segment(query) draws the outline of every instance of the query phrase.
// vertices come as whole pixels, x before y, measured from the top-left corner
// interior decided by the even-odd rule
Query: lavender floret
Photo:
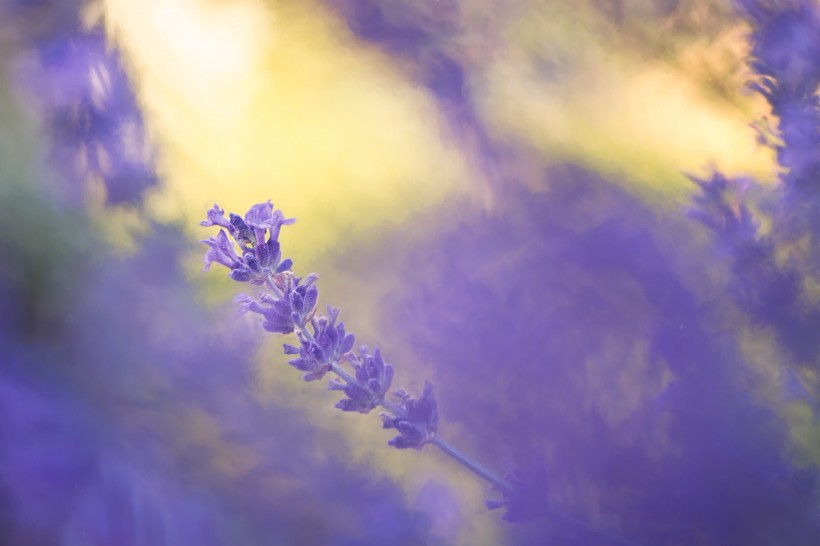
[[[389,445],[401,449],[411,448],[420,449],[435,438],[438,427],[438,416],[437,405],[433,393],[433,385],[425,380],[423,393],[418,399],[414,399],[402,391],[400,394],[403,399],[401,404],[404,410],[405,416],[392,416],[382,413],[383,429],[397,429],[400,434],[389,441]]]
[[[216,262],[229,268],[234,269],[240,266],[241,261],[235,250],[235,246],[228,238],[228,236],[224,230],[220,230],[216,237],[201,241],[210,247],[204,258],[204,271],[208,271],[212,263]]]
[[[205,270],[209,269],[212,263],[217,262],[229,268],[231,278],[236,281],[260,285],[266,284],[274,275],[289,270],[292,264],[291,260],[282,258],[278,236],[282,225],[292,224],[295,219],[286,219],[280,210],[274,210],[270,201],[253,205],[244,217],[231,213],[228,220],[224,215],[224,210],[215,204],[207,213],[207,218],[199,224],[206,227],[218,225],[222,228],[217,237],[201,241],[211,247],[205,258]],[[236,251],[235,245],[240,247],[242,254],[241,259]],[[233,243],[228,238],[228,233],[234,239]]]
[[[346,357],[354,365],[356,382],[344,382],[335,380],[330,383],[329,390],[341,390],[346,394],[347,398],[341,400],[334,406],[343,411],[357,411],[361,413],[367,413],[382,403],[391,385],[393,376],[393,366],[385,363],[377,347],[371,356],[366,346],[360,346],[358,356],[352,353]]]
[[[253,284],[262,285],[274,274],[283,272],[291,267],[292,263],[289,259],[282,261],[279,241],[269,240],[268,242],[256,245],[252,250],[248,249],[244,252],[242,260],[231,272],[231,279],[241,282],[249,282]]]
[[[270,332],[287,334],[297,329],[302,329],[312,316],[318,297],[318,290],[314,283],[319,277],[314,274],[309,275],[303,279],[295,277],[289,270],[271,276],[269,287],[275,289],[276,293],[261,293],[256,298],[243,294],[237,297],[237,302],[242,304],[244,312],[252,312],[262,315],[265,319],[262,325],[264,329]]]
[[[243,218],[236,214],[232,213],[229,216],[230,220],[231,232],[238,245],[243,248],[251,248],[256,244],[257,240],[256,232],[250,228],[243,219]]]
[[[332,369],[333,364],[341,361],[352,348],[354,343],[354,336],[346,333],[343,323],[335,324],[340,309],[327,306],[328,315],[315,316],[310,320],[314,335],[308,336],[301,332],[299,336],[300,348],[285,343],[284,348],[286,354],[299,355],[296,359],[289,360],[289,364],[299,370],[307,372],[302,378],[306,381],[313,381],[321,378]]]
[[[207,219],[200,222],[200,226],[207,227],[217,225],[230,230],[231,226],[230,224],[224,216],[224,209],[220,208],[217,204],[214,204],[213,208],[207,211]]]
[[[251,207],[245,216],[245,222],[247,226],[253,229],[257,240],[262,240],[266,230],[270,230],[270,238],[277,241],[281,226],[293,224],[295,220],[294,218],[286,219],[281,210],[274,210],[271,201],[257,204]]]

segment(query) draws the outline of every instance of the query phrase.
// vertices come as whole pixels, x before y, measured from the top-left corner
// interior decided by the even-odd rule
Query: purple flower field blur
[[[207,0],[0,0],[0,545],[466,545],[817,546],[820,536],[820,6],[818,0],[628,0],[543,1]]]

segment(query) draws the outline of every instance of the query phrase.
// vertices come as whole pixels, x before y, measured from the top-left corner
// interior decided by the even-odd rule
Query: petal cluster
[[[319,276],[312,274],[303,279],[295,277],[290,271],[285,271],[272,276],[270,286],[275,292],[264,292],[255,297],[240,295],[236,300],[243,305],[243,311],[258,313],[264,317],[263,328],[271,333],[290,333],[297,329],[303,329],[312,316],[318,297],[318,288],[314,285]]]
[[[304,381],[313,381],[321,378],[332,369],[333,364],[341,361],[345,354],[353,348],[354,336],[346,333],[343,323],[335,324],[339,313],[339,309],[327,306],[328,315],[315,316],[310,320],[313,332],[311,337],[301,332],[299,336],[300,347],[284,344],[285,353],[300,356],[288,361],[290,365],[297,369],[306,372],[303,376]]]
[[[360,346],[358,356],[352,353],[347,356],[347,360],[354,366],[356,382],[347,383],[337,380],[330,382],[329,389],[343,391],[347,397],[338,402],[335,406],[343,411],[357,411],[361,413],[368,413],[382,402],[391,385],[393,376],[393,367],[389,364],[385,363],[377,347],[371,356],[366,346]]]
[[[399,393],[402,399],[403,416],[391,416],[386,414],[382,415],[384,429],[396,429],[400,434],[390,440],[387,444],[400,449],[411,448],[420,449],[427,443],[433,440],[438,428],[438,416],[437,405],[433,393],[433,385],[425,381],[423,393],[418,399],[411,398],[403,391]]]
[[[218,226],[222,228],[216,237],[202,241],[210,247],[205,256],[205,270],[209,269],[212,263],[216,262],[230,269],[230,275],[233,280],[260,285],[265,284],[272,276],[290,269],[292,262],[288,259],[283,261],[278,237],[281,226],[294,223],[295,219],[286,219],[280,210],[274,210],[271,201],[253,205],[244,217],[231,213],[227,219],[222,208],[216,205],[208,211],[206,220],[201,222],[201,226]],[[241,256],[236,252],[236,245],[240,248]]]

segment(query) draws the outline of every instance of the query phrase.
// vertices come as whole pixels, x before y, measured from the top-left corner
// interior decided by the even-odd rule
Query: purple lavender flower
[[[371,356],[366,346],[360,346],[358,356],[351,352],[346,358],[354,365],[356,382],[343,382],[335,380],[330,383],[329,390],[341,390],[346,394],[347,398],[341,400],[334,406],[344,411],[357,411],[361,413],[367,413],[382,403],[387,392],[392,382],[393,374],[393,366],[385,363],[377,346]]]
[[[318,298],[318,290],[315,285],[315,281],[319,278],[316,274],[311,274],[303,279],[295,277],[289,270],[271,276],[269,286],[276,291],[272,293],[265,292],[260,294],[255,298],[243,294],[237,297],[237,301],[243,304],[243,310],[261,314],[265,319],[262,325],[267,331],[274,333],[291,333],[297,328],[301,330],[311,318]]]
[[[289,270],[292,264],[290,259],[282,260],[278,236],[282,225],[292,224],[295,219],[286,219],[280,210],[273,210],[273,204],[269,201],[251,206],[244,219],[238,215],[231,213],[230,220],[225,218],[223,209],[216,205],[207,212],[207,219],[199,224],[206,227],[217,225],[225,228],[242,251],[242,258],[235,252],[234,243],[230,242],[225,231],[221,230],[217,237],[201,241],[212,247],[205,256],[205,271],[215,261],[231,269],[230,277],[235,281],[263,285],[274,275]],[[268,230],[267,241],[265,235]]]
[[[328,315],[314,316],[310,321],[314,333],[310,335],[305,332],[299,332],[300,347],[284,344],[284,350],[286,354],[294,355],[299,354],[298,358],[289,360],[289,364],[299,370],[307,372],[302,378],[306,381],[313,381],[321,378],[332,369],[333,364],[341,361],[352,348],[354,343],[354,336],[346,333],[343,323],[335,324],[340,309],[329,306],[327,308]]]
[[[230,275],[232,279],[241,282],[249,282],[253,284],[262,285],[275,273],[280,273],[290,268],[292,264],[291,259],[281,260],[280,242],[271,239],[265,243],[258,244],[252,249],[245,250],[241,263],[232,270]]]
[[[231,225],[224,216],[224,209],[220,208],[217,204],[214,204],[213,208],[207,211],[207,219],[200,222],[200,225],[204,227],[209,227],[214,225],[218,225],[231,230]]]
[[[208,271],[212,263],[216,262],[225,266],[232,270],[241,266],[242,262],[235,249],[235,245],[229,240],[225,230],[220,230],[217,237],[202,241],[206,244],[211,247],[205,255],[204,260],[204,271]]]
[[[256,244],[257,240],[256,232],[246,223],[242,217],[234,213],[230,213],[229,218],[229,223],[231,228],[231,232],[237,243],[242,249],[251,248]]]
[[[340,310],[327,306],[327,316],[314,314],[319,292],[315,285],[318,275],[310,274],[303,280],[282,267],[290,268],[289,259],[270,271],[279,260],[278,232],[282,225],[293,222],[274,209],[269,201],[252,207],[244,218],[232,213],[226,220],[223,210],[216,205],[209,211],[203,226],[222,225],[218,238],[205,241],[211,248],[206,256],[206,268],[215,261],[231,269],[231,276],[234,280],[264,285],[265,289],[256,296],[240,295],[236,300],[242,304],[244,312],[253,312],[264,316],[263,328],[272,333],[296,333],[300,346],[284,344],[284,354],[299,356],[289,361],[290,365],[304,372],[303,380],[316,381],[332,371],[340,378],[329,383],[329,389],[342,391],[347,396],[334,406],[346,412],[368,413],[378,406],[384,407],[392,416],[383,415],[383,428],[396,428],[401,433],[388,444],[400,448],[413,447],[417,449],[432,441],[448,455],[478,475],[504,490],[510,488],[508,484],[458,451],[455,447],[435,436],[438,424],[438,414],[430,383],[426,381],[423,395],[417,401],[404,394],[400,405],[384,400],[393,380],[393,367],[385,362],[378,348],[371,354],[366,346],[361,346],[357,354],[351,352],[355,337],[346,333],[343,323],[335,324]],[[228,232],[244,251],[241,261],[227,237]],[[345,362],[350,363],[356,372],[352,375],[341,365]],[[312,327],[312,333],[305,327],[309,321]],[[268,240],[264,241],[266,231],[271,231]]]
[[[261,240],[264,236],[265,230],[270,230],[270,237],[274,240],[278,240],[278,236],[282,225],[289,225],[295,222],[294,218],[286,219],[280,210],[274,210],[271,201],[266,202],[253,205],[245,215],[245,222],[249,227],[253,229],[257,240]]]
[[[425,380],[423,394],[417,399],[413,399],[403,391],[397,392],[402,398],[402,406],[405,416],[391,416],[386,414],[382,415],[384,429],[397,429],[400,434],[389,441],[388,444],[399,449],[411,448],[420,449],[426,444],[434,440],[438,427],[438,415],[437,406],[433,393],[433,385]]]

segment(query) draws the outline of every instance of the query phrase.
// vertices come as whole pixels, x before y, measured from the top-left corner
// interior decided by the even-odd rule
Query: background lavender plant
[[[523,482],[549,484],[531,495],[528,511],[549,505],[606,528],[614,528],[637,543],[687,544],[702,539],[722,543],[763,544],[775,537],[797,544],[811,544],[817,537],[815,471],[795,467],[780,451],[784,441],[782,423],[772,411],[749,395],[762,380],[746,369],[731,331],[733,319],[719,299],[698,301],[687,285],[719,293],[706,279],[687,279],[649,233],[677,243],[675,253],[687,252],[686,228],[674,222],[659,222],[628,197],[598,184],[590,173],[571,168],[551,175],[566,177],[547,197],[537,201],[524,194],[508,204],[520,213],[514,222],[505,216],[465,219],[435,246],[424,246],[437,266],[404,278],[415,297],[392,296],[384,319],[414,325],[406,331],[419,359],[433,361],[441,367],[440,386],[457,392],[441,403],[449,419],[458,420],[489,459],[513,458],[513,467],[526,473]],[[584,543],[607,543],[544,519],[541,524],[511,531],[517,543],[526,544],[548,539]],[[572,219],[593,202],[603,205],[592,229],[582,237],[571,231]],[[517,271],[515,284],[481,271],[489,255],[498,256]],[[433,298],[446,307],[458,306],[460,319],[420,320]],[[509,331],[470,318],[493,315],[500,324],[516,323],[520,327]],[[519,247],[509,247],[507,238],[522,233],[539,234]],[[706,251],[690,249],[686,262]],[[455,289],[449,279],[461,273],[462,280]],[[463,270],[476,272],[465,279]]]
[[[820,309],[814,304],[806,306],[802,278],[816,278],[817,263],[816,240],[818,214],[816,192],[820,184],[820,104],[817,99],[820,82],[820,8],[813,2],[800,1],[780,3],[754,0],[736,3],[752,24],[752,48],[750,66],[754,73],[750,86],[765,98],[778,120],[775,129],[761,129],[762,141],[775,148],[783,173],[780,186],[773,189],[764,188],[752,180],[731,180],[717,172],[710,180],[695,180],[701,191],[690,214],[714,232],[719,252],[731,259],[738,286],[732,291],[736,300],[759,320],[770,324],[778,333],[779,339],[795,365],[815,367],[820,355],[820,343],[813,334],[820,326]],[[811,250],[804,252],[788,252],[788,259],[778,258],[778,252],[797,243],[803,237]],[[764,233],[760,228],[760,217],[769,218],[772,227]]]
[[[15,76],[22,81],[27,98],[35,103],[42,129],[49,137],[48,155],[61,174],[50,190],[62,200],[77,203],[90,192],[90,187],[101,187],[106,202],[113,205],[138,204],[146,190],[159,184],[153,163],[153,153],[139,108],[117,51],[107,42],[102,21],[83,15],[82,8],[88,2],[69,0],[64,2],[45,1],[31,2],[9,1],[0,6],[3,12],[2,30],[25,54]]]

